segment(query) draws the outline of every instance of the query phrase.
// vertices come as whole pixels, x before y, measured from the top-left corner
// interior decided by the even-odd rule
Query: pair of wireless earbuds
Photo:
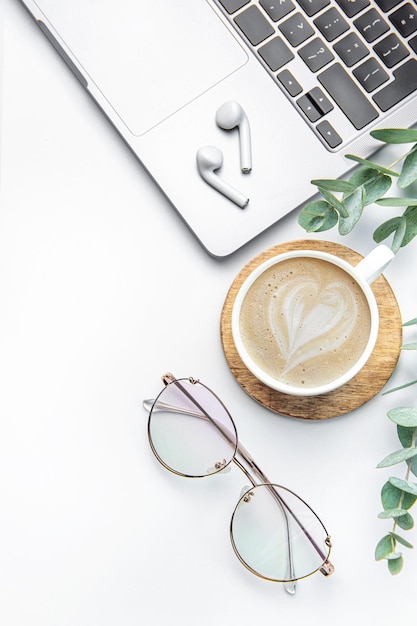
[[[243,194],[234,188],[220,177],[216,172],[221,168],[223,161],[223,154],[216,146],[202,146],[198,151],[196,157],[198,170],[202,178],[211,186],[242,208],[248,205],[249,199]],[[240,104],[234,101],[228,101],[219,108],[216,113],[216,122],[219,127],[225,130],[231,130],[237,127],[239,132],[240,154],[240,159],[241,169],[243,173],[249,173],[252,168],[251,145],[250,126],[246,115]]]

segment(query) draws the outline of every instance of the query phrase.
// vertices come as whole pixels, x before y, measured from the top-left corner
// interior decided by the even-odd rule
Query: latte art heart
[[[349,338],[356,323],[358,306],[351,292],[345,288],[342,282],[333,282],[322,288],[317,280],[312,277],[307,278],[299,277],[290,282],[286,283],[279,287],[270,299],[268,310],[270,330],[277,343],[280,352],[285,362],[283,375],[295,366],[305,362],[312,358],[321,356],[327,352],[336,350]]]
[[[367,345],[370,333],[371,319],[367,298],[354,278],[340,267],[326,260],[309,257],[297,257],[286,259],[267,269],[254,281],[242,302],[239,322],[241,338],[250,357],[267,375],[288,385],[305,388],[325,385],[344,375],[359,360]]]

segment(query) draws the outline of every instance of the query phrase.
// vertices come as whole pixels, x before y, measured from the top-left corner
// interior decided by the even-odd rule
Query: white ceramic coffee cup
[[[355,266],[336,256],[322,251],[305,249],[286,252],[277,255],[260,264],[245,280],[239,290],[235,299],[232,311],[231,327],[234,344],[241,359],[249,371],[259,380],[270,388],[289,395],[298,396],[316,396],[330,392],[341,387],[354,377],[363,367],[371,355],[377,339],[379,327],[379,318],[378,307],[370,283],[380,275],[394,258],[394,254],[390,248],[383,244],[375,248]],[[266,271],[285,260],[295,258],[307,258],[324,260],[340,268],[355,280],[366,299],[369,308],[370,318],[370,330],[366,346],[359,357],[347,371],[329,382],[315,386],[304,387],[288,384],[269,374],[251,357],[242,338],[240,324],[240,316],[242,304],[250,288],[261,275]]]

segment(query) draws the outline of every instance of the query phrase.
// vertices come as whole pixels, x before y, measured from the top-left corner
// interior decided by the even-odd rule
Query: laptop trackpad
[[[141,135],[232,73],[247,62],[247,55],[205,0],[105,0],[36,0],[37,5],[83,67],[89,83],[93,82],[133,134]]]

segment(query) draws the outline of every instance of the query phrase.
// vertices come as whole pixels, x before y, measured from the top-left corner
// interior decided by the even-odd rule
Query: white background
[[[351,624],[355,622],[387,625],[414,616],[417,579],[417,551],[406,551],[404,571],[397,577],[390,576],[384,563],[374,562],[374,546],[392,525],[378,519],[380,488],[391,474],[404,476],[404,467],[378,471],[375,464],[399,446],[394,426],[385,416],[390,407],[414,403],[415,389],[388,396],[379,395],[354,413],[318,423],[280,416],[261,407],[245,394],[229,371],[221,346],[218,320],[227,291],[236,274],[252,257],[275,244],[305,236],[294,213],[227,260],[214,260],[205,253],[49,45],[16,0],[3,0],[0,237],[0,623],[4,626],[216,625],[231,624]],[[229,520],[244,481],[238,470],[202,481],[177,478],[159,466],[148,446],[142,398],[155,396],[161,388],[160,375],[167,370],[200,378],[221,396],[235,418],[241,440],[270,478],[296,491],[315,508],[333,537],[335,574],[327,579],[318,574],[299,584],[296,596],[290,598],[279,584],[268,583],[248,573],[235,558],[229,540]],[[400,252],[386,274],[396,294],[404,320],[417,316],[415,292],[416,248],[412,245]],[[373,247],[372,233],[382,209],[369,210],[360,227],[342,242],[364,254]],[[416,377],[415,353],[403,353],[389,387]],[[321,238],[342,241],[332,230]],[[416,340],[409,328],[404,340]],[[416,543],[416,529],[406,536]]]

